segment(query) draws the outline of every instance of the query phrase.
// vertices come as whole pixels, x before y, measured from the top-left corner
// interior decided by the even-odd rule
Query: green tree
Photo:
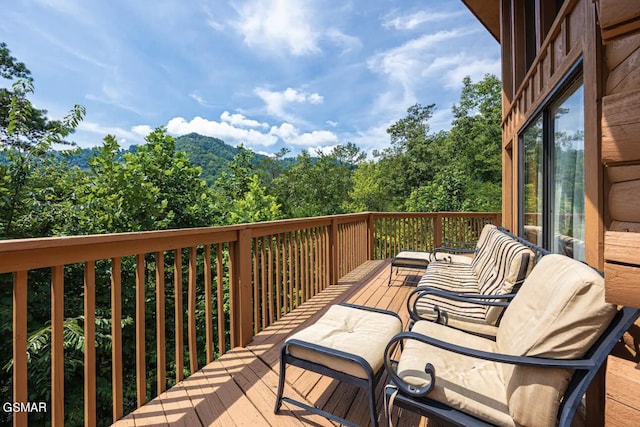
[[[27,97],[34,92],[33,82],[26,66],[11,56],[6,44],[0,42],[0,76],[13,82],[11,89],[0,89],[0,154],[5,160],[0,166],[0,232],[4,238],[27,237],[33,230],[18,227],[17,223],[24,222],[22,217],[32,215],[35,206],[38,202],[35,198],[40,190],[32,180],[36,168],[48,166],[47,160],[52,154],[52,148],[56,145],[73,145],[65,140],[75,129],[86,113],[83,106],[76,105],[63,120],[50,120],[46,115],[46,110],[35,108]]]
[[[336,214],[348,212],[349,202],[347,198],[353,186],[352,177],[359,165],[366,157],[354,143],[349,143],[345,145],[336,146],[329,154],[318,153],[318,157],[314,158],[306,151],[297,156],[295,164],[288,168],[273,181],[274,191],[286,217],[301,217]]]
[[[221,225],[280,219],[282,215],[275,196],[269,194],[259,177],[259,169],[256,165],[254,153],[240,145],[238,154],[228,164],[227,169],[216,181],[214,187],[214,193],[217,215],[216,224]]]

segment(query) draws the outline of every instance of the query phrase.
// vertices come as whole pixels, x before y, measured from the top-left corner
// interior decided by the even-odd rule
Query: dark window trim
[[[552,246],[552,237],[548,231],[551,224],[553,206],[548,206],[549,197],[553,194],[552,180],[547,177],[553,170],[553,141],[554,131],[553,126],[554,120],[550,113],[554,106],[558,104],[567,91],[574,87],[577,80],[583,78],[583,58],[580,57],[547,95],[520,128],[518,134],[518,234],[524,237],[524,131],[542,116],[543,136],[543,159],[542,172],[543,176],[542,237],[541,246],[549,250]]]

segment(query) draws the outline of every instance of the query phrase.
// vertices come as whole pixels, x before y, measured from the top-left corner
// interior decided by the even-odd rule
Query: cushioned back
[[[499,233],[496,226],[492,224],[486,224],[484,227],[479,238],[476,248],[476,253],[471,263],[471,266],[474,271],[479,271],[483,270],[490,260],[490,248],[491,248],[493,239],[497,233]]]
[[[494,238],[489,265],[491,269],[486,268],[478,278],[478,283],[480,292],[485,295],[496,294],[507,294],[513,292],[516,285],[520,285],[527,276],[531,272],[535,255],[531,249],[515,240],[502,232],[498,232]],[[486,313],[486,322],[492,325],[496,324],[504,309],[505,308],[493,306],[487,306]]]
[[[604,280],[597,272],[586,265],[561,255],[551,254],[543,257],[535,266],[512,303],[506,309],[496,337],[497,352],[520,356],[524,355],[560,359],[581,358],[606,328],[616,313],[616,307],[604,301]],[[566,370],[526,367],[503,364],[502,367],[510,413],[518,425],[554,425],[559,404],[573,372]]]

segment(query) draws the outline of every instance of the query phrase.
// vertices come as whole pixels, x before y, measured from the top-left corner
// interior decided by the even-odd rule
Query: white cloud
[[[290,145],[307,147],[331,144],[337,144],[338,136],[332,132],[324,130],[314,130],[310,132],[302,132],[292,124],[285,122],[277,126],[272,126],[268,131],[262,132],[258,130],[242,128],[240,122],[233,124],[227,121],[217,122],[200,117],[196,117],[189,121],[181,117],[175,117],[168,122],[167,127],[168,132],[177,135],[182,135],[193,132],[208,136],[217,137],[232,145],[245,144],[249,146],[271,146],[280,141]],[[246,121],[259,122],[244,118]],[[228,118],[235,115],[223,115]]]
[[[302,133],[293,125],[285,122],[278,126],[272,126],[272,127],[269,133],[278,137],[286,143],[291,145],[311,147],[326,144],[334,144],[338,142],[338,138],[336,134],[330,131],[320,130],[315,130],[311,132]]]
[[[219,118],[223,121],[229,123],[234,126],[255,128],[256,127],[268,128],[269,126],[267,123],[261,122],[255,120],[249,119],[243,115],[236,113],[231,115],[228,111],[224,111]]]
[[[232,23],[233,27],[243,36],[245,44],[252,48],[258,48],[280,53],[284,50],[288,53],[297,56],[312,54],[320,51],[318,44],[319,33],[314,29],[313,22],[314,13],[308,2],[303,2],[296,0],[250,0],[236,8],[239,17],[238,21]]]
[[[426,23],[435,22],[440,22],[461,16],[465,13],[464,11],[452,12],[438,12],[421,10],[417,12],[400,15],[396,12],[389,13],[383,19],[382,26],[389,29],[402,30],[412,30]]]
[[[201,96],[196,92],[193,92],[189,94],[189,98],[190,97],[195,100],[198,104],[204,107],[209,108],[213,107],[213,105],[209,103]]]
[[[439,75],[444,80],[445,86],[453,88],[462,88],[464,77],[469,76],[474,81],[481,80],[485,74],[489,73],[500,76],[501,68],[500,58],[492,59],[480,58],[463,53],[457,55],[437,58],[432,65],[424,70],[421,75],[424,77]]]
[[[377,53],[370,58],[367,63],[370,70],[386,78],[388,84],[387,88],[380,91],[374,105],[374,111],[388,116],[404,111],[406,107],[420,101],[418,94],[429,86],[439,91],[442,87],[449,88],[455,88],[460,87],[463,77],[468,74],[480,78],[487,72],[492,72],[494,68],[490,65],[493,61],[484,60],[486,64],[477,59],[462,52],[452,55],[451,48],[457,39],[467,36],[475,31],[464,28],[460,28],[426,35],[410,40],[399,46]],[[499,71],[499,58],[496,64]]]
[[[77,128],[78,130],[95,134],[99,134],[102,138],[107,135],[113,135],[120,140],[128,141],[126,140],[142,141],[141,134],[132,129],[131,131],[118,127],[108,126],[102,125],[95,122],[83,121],[79,123]],[[133,128],[141,128],[137,126]]]
[[[145,137],[151,133],[154,129],[147,125],[138,125],[131,128],[132,132],[142,137]]]
[[[359,49],[363,46],[359,38],[345,33],[339,29],[322,25],[322,19],[323,11],[313,6],[315,2],[295,0],[246,0],[238,6],[234,7],[239,18],[229,24],[242,36],[245,44],[251,48],[281,55],[286,54],[296,56],[303,56],[316,54],[322,52],[321,43],[326,42],[342,48],[343,53]],[[222,25],[215,21],[209,25],[218,30]]]
[[[368,60],[368,67],[373,71],[387,76],[391,79],[408,88],[412,83],[421,78],[421,73],[433,60],[434,53],[431,50],[442,45],[443,43],[468,34],[468,31],[462,30],[452,30],[448,31],[442,31],[432,34],[428,34],[409,41],[400,46],[378,53]]]
[[[353,51],[360,49],[363,46],[361,40],[357,37],[346,34],[339,30],[335,28],[329,28],[325,33],[326,38],[335,44],[342,47],[342,54]]]
[[[331,154],[332,152],[338,145],[334,145],[322,146],[314,147],[310,147],[308,150],[310,153],[318,155],[322,154],[327,155]]]
[[[387,130],[395,121],[395,118],[386,122],[375,125],[367,129],[360,131],[355,134],[348,137],[349,140],[359,146],[365,152],[369,155],[375,149],[381,150],[389,146],[390,140]]]
[[[294,103],[301,103],[322,104],[325,98],[317,93],[309,93],[290,88],[283,91],[272,91],[265,88],[258,87],[254,91],[255,94],[262,99],[266,106],[266,109],[268,113],[276,117],[286,120],[293,121],[293,117],[285,111],[285,107],[289,104]]]
[[[330,120],[327,120],[326,123],[327,124],[332,127],[337,127],[338,123],[338,122]]]
[[[170,120],[167,125],[168,132],[178,135],[182,135],[194,132],[202,135],[216,137],[221,139],[230,144],[236,145],[243,143],[252,146],[256,145],[267,146],[271,146],[277,142],[277,137],[273,135],[262,133],[254,129],[246,129],[235,127],[231,124],[227,122],[218,122],[205,119],[198,116],[189,121],[181,117],[176,117]]]

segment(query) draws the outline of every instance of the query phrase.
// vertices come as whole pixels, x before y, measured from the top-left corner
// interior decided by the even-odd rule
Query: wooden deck
[[[404,304],[412,286],[402,285],[405,272],[408,280],[415,280],[416,271],[402,271],[392,286],[387,286],[389,270],[387,261],[368,261],[341,279],[338,285],[331,286],[258,334],[248,346],[234,349],[118,422],[115,426],[226,426],[241,425],[264,426],[328,426],[336,424],[321,417],[284,403],[278,415],[273,413],[279,373],[279,353],[281,345],[291,333],[313,322],[332,304],[344,301],[392,310],[399,313],[406,322],[407,314]],[[284,394],[323,409],[363,426],[370,424],[366,394],[357,388],[290,365]],[[402,416],[402,426],[426,425],[426,420],[406,411],[396,413],[395,417]],[[382,389],[387,379],[383,377],[378,387],[378,415],[383,419]]]

